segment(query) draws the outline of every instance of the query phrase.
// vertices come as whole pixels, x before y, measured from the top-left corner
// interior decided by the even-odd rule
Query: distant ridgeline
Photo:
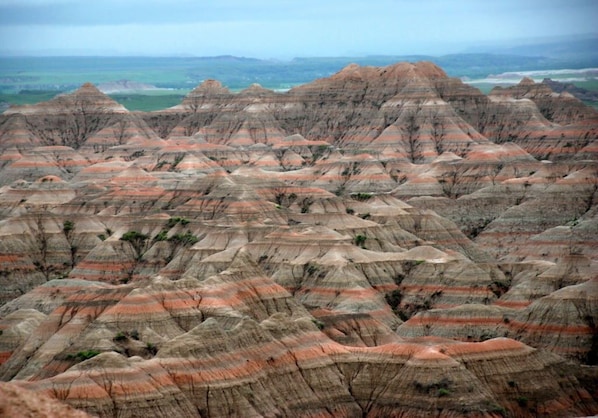
[[[384,66],[401,61],[430,61],[443,68],[449,76],[458,77],[478,78],[509,71],[516,71],[598,67],[598,58],[591,55],[586,58],[551,58],[536,56],[506,55],[472,53],[447,55],[439,57],[420,55],[400,56],[332,57],[316,57],[296,58],[289,61],[267,60],[229,56],[207,57],[199,58],[157,57],[0,57],[0,93],[13,93],[25,90],[72,90],[86,82],[97,84],[126,80],[153,85],[160,88],[190,89],[206,79],[217,79],[229,88],[235,90],[245,88],[254,83],[258,83],[268,88],[283,89],[331,75],[352,62],[361,65]]]

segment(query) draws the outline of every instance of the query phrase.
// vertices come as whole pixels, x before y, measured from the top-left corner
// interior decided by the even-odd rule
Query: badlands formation
[[[174,108],[148,113],[130,112],[89,84],[43,104],[9,108],[0,118],[0,371],[2,397],[35,396],[45,407],[32,414],[113,417],[144,416],[200,417],[255,416],[358,417],[477,417],[586,416],[598,413],[598,113],[567,93],[558,94],[526,78],[512,88],[497,88],[488,95],[453,78],[431,63],[419,62],[377,68],[352,65],[332,76],[278,94],[256,85],[234,94],[214,80],[206,80]],[[33,407],[1,401],[0,413]]]

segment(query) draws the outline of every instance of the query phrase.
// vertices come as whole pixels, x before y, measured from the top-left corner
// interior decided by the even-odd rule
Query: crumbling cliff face
[[[573,98],[527,80],[512,88],[495,90],[488,96],[452,78],[430,63],[401,63],[385,68],[350,66],[333,76],[279,94],[256,86],[234,94],[213,79],[200,84],[179,106],[153,113],[130,113],[89,84],[74,93],[38,105],[11,108],[0,117],[0,376],[3,391],[34,391],[96,416],[480,416],[584,416],[598,413],[597,325],[598,321],[598,115]]]

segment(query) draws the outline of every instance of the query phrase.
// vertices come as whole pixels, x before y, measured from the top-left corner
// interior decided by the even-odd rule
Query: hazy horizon
[[[516,43],[549,38],[598,34],[595,24],[598,13],[598,3],[593,0],[505,0],[497,2],[422,0],[416,2],[404,0],[374,0],[366,2],[354,0],[320,2],[313,0],[296,1],[288,0],[258,0],[250,3],[239,0],[206,1],[176,0],[140,0],[89,2],[81,0],[0,0],[0,55],[57,56],[61,55],[104,56],[212,56],[230,55],[257,58],[289,59],[294,57],[390,55],[440,55],[465,52],[482,47],[507,47]]]

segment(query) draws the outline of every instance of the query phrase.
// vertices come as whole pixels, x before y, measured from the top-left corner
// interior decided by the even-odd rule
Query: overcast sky
[[[23,55],[193,55],[197,56],[232,55],[262,58],[290,58],[298,56],[309,56],[433,54],[438,55],[463,51],[474,45],[540,37],[598,33],[598,0],[282,0],[0,0],[0,52]]]

